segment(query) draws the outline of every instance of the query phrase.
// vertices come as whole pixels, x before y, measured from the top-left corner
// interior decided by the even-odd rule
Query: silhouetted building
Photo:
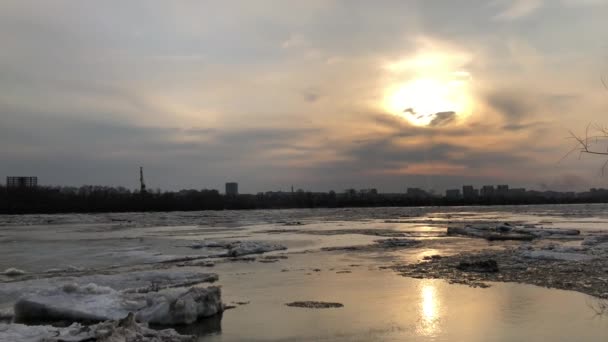
[[[471,186],[470,185],[467,185],[463,186],[462,194],[464,199],[467,200],[476,199],[478,196],[478,191]]]
[[[488,198],[489,197],[493,197],[494,195],[494,186],[490,185],[486,185],[482,187],[480,191],[480,196]]]
[[[446,199],[453,200],[457,200],[461,198],[460,191],[459,189],[448,189],[450,190],[446,190]]]
[[[9,188],[33,188],[37,187],[38,183],[38,178],[36,177],[14,177],[10,176],[6,178],[6,187]]]
[[[225,184],[225,192],[227,196],[237,196],[238,194],[238,183],[234,182],[229,182]]]
[[[495,194],[499,196],[504,196],[508,195],[509,191],[509,186],[507,185],[497,185],[496,189]]]
[[[524,188],[512,188],[508,190],[508,196],[512,198],[523,198],[525,195],[526,197],[526,189]]]
[[[374,195],[378,195],[378,193],[377,189],[373,188],[369,188],[371,189],[362,189],[358,192],[362,195],[365,196]]]
[[[425,190],[418,188],[407,188],[406,195],[407,197],[412,198],[424,198],[429,197],[429,195]]]

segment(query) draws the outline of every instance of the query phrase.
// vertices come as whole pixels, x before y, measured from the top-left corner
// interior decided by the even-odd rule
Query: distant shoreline
[[[268,203],[246,200],[256,195],[240,195],[235,198],[226,199],[223,195],[221,200],[216,202],[212,205],[203,206],[195,201],[181,201],[183,206],[168,205],[164,207],[153,201],[145,203],[128,203],[122,208],[112,204],[110,209],[91,205],[85,200],[76,208],[71,205],[63,207],[55,205],[47,207],[34,201],[22,202],[15,206],[10,202],[4,202],[0,208],[0,215],[21,215],[86,214],[135,213],[184,212],[190,212],[213,211],[217,212],[226,211],[279,210],[304,209],[343,209],[372,208],[413,208],[472,207],[524,206],[547,205],[595,205],[608,204],[608,200],[586,201],[510,201],[485,203],[481,202],[462,202],[446,201],[440,198],[435,201],[421,202],[404,199],[400,201],[390,201],[398,203],[373,203],[345,201],[339,205],[315,205],[311,206],[297,205],[267,205]]]

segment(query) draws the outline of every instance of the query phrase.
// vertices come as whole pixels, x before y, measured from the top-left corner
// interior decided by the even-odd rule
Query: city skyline
[[[440,197],[444,197],[447,199],[478,199],[511,196],[519,196],[532,193],[552,193],[571,194],[586,193],[596,191],[603,191],[607,190],[603,188],[591,188],[578,191],[561,191],[547,188],[537,189],[528,189],[524,187],[512,187],[508,184],[489,184],[479,185],[463,184],[458,187],[452,186],[442,190],[420,188],[406,185],[399,189],[393,189],[390,191],[380,191],[375,187],[332,189],[318,191],[297,187],[292,184],[288,190],[278,189],[268,189],[251,193],[239,191],[240,183],[231,181],[224,183],[224,194],[230,196],[263,194],[266,193],[282,193],[286,194],[300,192],[325,193],[329,193],[333,192],[347,194],[349,193],[361,195],[391,195],[404,194],[411,197],[423,197],[427,196]],[[7,176],[5,184],[6,188],[23,188],[50,187],[70,187],[72,186],[59,185],[40,184],[37,176]],[[220,188],[206,187],[201,187],[197,188],[173,190],[157,188],[149,189],[152,191],[181,191],[194,189],[199,190],[209,190],[221,193]],[[146,187],[143,183],[143,168],[140,168],[140,192],[147,192]],[[79,187],[96,186],[110,186],[112,185],[89,184],[84,184]],[[131,191],[136,191],[138,187],[123,187]]]
[[[315,191],[373,186],[383,192],[404,185],[443,191],[454,184],[518,184],[528,188],[578,191],[607,184],[608,179],[599,175],[603,159],[590,156],[562,158],[573,146],[569,131],[583,135],[587,124],[606,125],[608,93],[600,80],[608,71],[604,13],[608,13],[607,0],[503,0],[493,1],[467,0],[456,2],[404,1],[363,2],[334,0],[297,2],[265,1],[80,2],[3,1],[0,5],[2,48],[0,56],[0,175],[37,174],[47,184],[102,184],[131,187],[137,180],[132,171],[144,165],[148,187],[172,190],[204,186],[221,189],[226,179],[241,180],[241,191],[250,193],[297,184]]]

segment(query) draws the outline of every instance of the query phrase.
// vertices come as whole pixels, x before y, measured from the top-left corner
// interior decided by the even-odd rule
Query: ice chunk
[[[141,310],[147,304],[144,297],[135,298],[135,296],[129,297],[117,291],[93,291],[99,286],[92,284],[83,287],[73,284],[69,284],[57,289],[44,291],[40,293],[24,297],[18,300],[14,307],[14,318],[16,322],[51,322],[55,321],[90,322],[99,322],[109,320],[115,320],[125,317],[129,312]]]
[[[221,292],[219,287],[210,287],[208,288],[192,288],[185,292],[173,290],[163,292],[156,296],[149,298],[149,302],[147,307],[139,311],[136,316],[138,320],[154,324],[165,325],[190,324],[196,322],[198,319],[213,316],[223,311],[223,305],[221,301]]]
[[[464,227],[453,226],[447,228],[447,235],[450,236],[460,235],[465,236],[469,236],[479,238],[483,238],[491,241],[496,240],[510,240],[529,241],[535,238],[530,234],[525,234],[515,233],[515,228],[507,232],[497,232],[495,228],[466,226]]]
[[[50,289],[61,287],[67,284],[77,283],[78,284],[87,284],[92,283],[121,291],[137,293],[144,293],[161,289],[175,287],[186,287],[201,283],[217,281],[218,277],[217,274],[209,273],[202,273],[195,271],[189,271],[174,269],[166,269],[168,270],[151,271],[136,271],[127,273],[105,274],[88,275],[79,277],[70,277],[66,276],[58,277],[34,279],[4,283],[0,283],[0,306],[11,305],[21,296],[26,296]]]
[[[241,242],[235,242],[229,245],[229,250],[227,254],[231,257],[237,257],[252,254],[259,254],[279,250],[283,250],[287,249],[285,246],[263,242],[255,241],[243,241]]]
[[[61,333],[59,331],[60,329],[49,326],[30,326],[19,324],[4,324],[0,323],[0,342],[10,342],[14,341],[27,342],[54,341],[50,338],[55,338],[55,342],[61,335],[65,335],[65,332]],[[76,326],[72,326],[65,329],[71,331]]]
[[[603,234],[605,235],[592,235],[588,236],[583,240],[582,245],[590,246],[594,246],[600,244],[608,242],[608,234]]]
[[[551,229],[533,228],[517,227],[506,223],[496,226],[468,225],[463,227],[459,226],[451,226],[447,228],[447,236],[461,235],[488,239],[489,241],[498,240],[513,240],[528,241],[537,238],[551,237],[552,238],[556,237],[563,238],[580,235],[580,231],[575,229]]]
[[[50,326],[30,326],[19,324],[0,324],[0,341],[6,341],[37,342],[41,341],[50,342],[104,341],[139,342],[195,342],[195,336],[180,335],[174,329],[158,330],[149,329],[146,324],[140,324],[136,323],[133,314],[129,314],[124,319],[116,321],[109,321],[86,327],[77,323],[65,328],[58,328]]]
[[[223,311],[223,306],[221,302],[221,293],[219,287],[184,289],[186,288],[172,289],[144,294],[126,293],[93,284],[82,286],[75,284],[69,284],[57,289],[46,291],[19,299],[14,307],[16,322],[47,322],[60,321],[83,322],[89,323],[110,320],[116,320],[126,316],[130,312],[135,312],[138,320],[151,323],[168,325],[183,324],[190,324],[201,318],[212,316]]]
[[[205,241],[196,242],[192,243],[189,247],[193,249],[210,248],[228,248],[229,243],[207,240],[203,240]]]
[[[115,292],[112,288],[104,286],[100,286],[94,283],[90,283],[84,286],[81,286],[75,283],[66,284],[62,287],[63,291],[67,293],[90,294],[109,294]]]
[[[12,321],[14,314],[12,309],[8,309],[6,308],[4,309],[0,309],[0,321]]]
[[[533,235],[537,237],[544,237],[556,235],[559,236],[575,236],[580,235],[580,230],[574,229],[552,228],[518,228],[520,227],[512,229],[515,232]]]
[[[2,274],[6,275],[7,276],[17,276],[26,274],[27,272],[24,271],[20,269],[14,268],[7,268]]]
[[[377,240],[375,241],[380,247],[385,248],[410,247],[414,246],[420,243],[419,241],[411,239],[390,238],[389,239]]]

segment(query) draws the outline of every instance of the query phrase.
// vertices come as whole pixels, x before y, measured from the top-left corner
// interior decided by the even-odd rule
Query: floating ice
[[[14,306],[14,321],[19,322],[51,322],[56,321],[85,322],[99,322],[109,320],[116,320],[124,317],[130,312],[138,311],[147,305],[143,295],[138,298],[126,296],[114,290],[103,293],[87,292],[83,288],[70,284],[63,287],[51,290],[47,290],[37,294],[26,296],[18,300]],[[93,289],[98,285],[88,284],[89,288]]]
[[[495,226],[489,225],[468,225],[463,227],[459,226],[452,226],[447,228],[447,235],[451,236],[455,235],[472,236],[470,237],[484,238],[490,240],[512,240],[529,241],[536,238],[552,237],[570,237],[580,235],[580,231],[575,229],[549,229],[514,226],[506,223]]]
[[[221,293],[219,287],[199,288],[184,288],[163,290],[144,294],[126,293],[93,284],[83,286],[69,284],[60,288],[46,291],[19,299],[14,307],[15,314],[14,318],[16,322],[51,322],[58,321],[81,322],[98,322],[121,319],[131,312],[135,313],[138,321],[164,325],[191,324],[201,318],[205,318],[222,312]]]
[[[608,241],[608,234],[604,234],[602,235],[592,235],[588,236],[583,240],[582,245],[589,246],[594,246],[600,244],[607,243]]]
[[[229,243],[206,240],[203,240],[205,241],[196,242],[192,243],[189,247],[193,249],[210,248],[228,248],[229,244]]]
[[[28,342],[41,342],[39,341],[51,342],[102,341],[141,342],[195,342],[194,336],[180,335],[174,329],[158,330],[149,329],[146,324],[136,324],[133,314],[129,314],[123,319],[116,321],[109,321],[86,327],[76,323],[64,328],[60,328],[49,326],[30,326],[19,324],[0,324],[0,341],[5,342],[13,341]]]
[[[279,250],[283,250],[287,249],[285,246],[263,242],[255,241],[244,241],[240,242],[235,242],[229,245],[228,256],[233,257],[237,257],[252,254],[259,254]]]
[[[67,285],[69,291],[70,284],[78,284],[79,287],[86,286],[91,283],[99,287],[98,290],[102,287],[108,287],[117,291],[121,291],[127,293],[144,293],[157,291],[161,289],[177,287],[185,287],[207,282],[212,282],[217,281],[218,275],[211,273],[202,273],[198,272],[173,269],[155,271],[138,271],[126,273],[108,274],[100,274],[77,277],[62,276],[58,277],[35,279],[14,282],[0,283],[0,306],[12,306],[18,298],[25,297],[53,289],[61,288]],[[80,288],[76,291],[81,291],[84,289]]]
[[[221,292],[219,287],[210,287],[206,288],[191,288],[185,292],[182,290],[170,290],[148,298],[148,306],[137,313],[136,317],[140,321],[148,322],[154,324],[165,325],[188,324],[195,323],[198,319],[213,316],[223,311],[223,305],[221,301]]]

